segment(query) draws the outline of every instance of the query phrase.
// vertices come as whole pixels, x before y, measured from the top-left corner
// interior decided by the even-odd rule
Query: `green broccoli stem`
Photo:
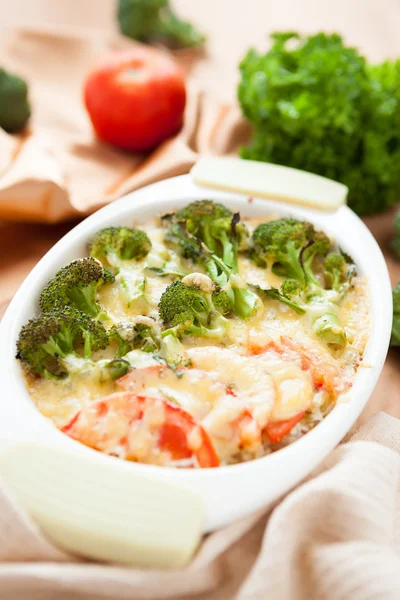
[[[82,331],[82,335],[84,343],[83,350],[83,354],[85,359],[91,359],[92,355],[93,340],[93,336],[90,332],[86,331]]]
[[[128,276],[124,276],[121,272],[117,277],[120,281],[125,293],[126,301],[128,308],[134,303],[141,299],[146,300],[145,292],[146,284],[146,278],[142,276],[135,280],[131,280]]]
[[[194,246],[208,259],[206,267],[208,275],[218,286],[222,287],[231,282],[232,275],[236,275],[230,267],[221,259],[208,248],[206,244],[194,236],[187,232],[185,226],[181,224],[174,230],[174,235],[180,240],[186,243],[190,243]],[[233,311],[242,319],[248,318],[255,313],[259,304],[259,297],[245,287],[237,287],[232,284],[229,290],[225,290],[230,298],[233,307]]]
[[[327,313],[315,320],[312,326],[314,332],[328,344],[338,347],[343,347],[346,343],[346,334],[337,316],[332,313]]]
[[[184,352],[184,348],[178,336],[177,332],[177,328],[171,328],[162,332],[161,337],[161,345],[160,356],[169,364],[175,364],[177,360],[177,357],[181,357]]]
[[[305,283],[305,274],[300,261],[300,256],[301,250],[295,246],[295,244],[288,242],[286,250],[286,258],[278,263],[272,266],[272,272],[279,276],[294,279],[303,284]]]
[[[303,314],[307,311],[303,307],[291,300],[287,297],[282,294],[277,288],[271,288],[266,290],[262,290],[269,298],[273,299],[285,304],[294,310],[299,314]]]
[[[168,266],[162,267],[151,267],[147,266],[146,268],[145,266],[145,271],[161,277],[175,277],[179,279],[182,279],[187,273],[173,269],[169,268]]]
[[[210,278],[226,292],[232,303],[233,309],[239,318],[246,319],[253,315],[256,311],[259,304],[259,297],[254,293],[245,287],[238,287],[232,284],[232,275],[235,275],[230,267],[228,267],[224,261],[210,251],[205,245],[201,243],[200,247],[203,251],[210,259],[207,265],[207,270]],[[230,289],[223,289],[226,284],[230,285]],[[222,272],[218,275],[218,268]]]
[[[246,319],[253,315],[257,309],[259,302],[259,297],[247,289],[243,288],[232,288],[226,291],[228,297],[232,298],[233,302],[234,311],[238,317],[242,319]]]
[[[199,326],[192,324],[184,330],[187,335],[200,336],[210,338],[210,339],[221,340],[225,332],[223,327],[209,328],[201,325]]]
[[[54,357],[63,358],[69,354],[73,352],[73,348],[74,336],[67,329],[63,332],[59,332],[56,337],[52,335],[46,343],[42,345],[44,350]]]
[[[215,235],[215,236],[220,242],[222,246],[222,259],[225,264],[229,266],[234,274],[238,273],[238,257],[237,248],[235,244],[233,244],[226,232],[222,231]]]
[[[86,314],[93,318],[98,317],[101,309],[95,298],[96,293],[98,285],[97,283],[94,283],[85,287],[72,287],[68,289],[67,294],[70,299],[77,308]]]

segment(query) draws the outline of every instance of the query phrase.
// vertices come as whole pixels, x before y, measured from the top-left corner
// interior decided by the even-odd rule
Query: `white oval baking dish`
[[[101,460],[106,461],[121,472],[143,474],[155,481],[164,481],[190,489],[200,496],[205,505],[206,519],[204,530],[210,531],[251,513],[264,505],[271,503],[299,482],[338,444],[354,423],[366,404],[375,386],[386,356],[390,335],[392,316],[392,301],[390,281],[383,256],[374,238],[359,218],[348,207],[342,206],[336,213],[328,213],[255,198],[250,202],[247,197],[202,188],[194,184],[190,176],[186,175],[159,182],[130,194],[92,215],[72,230],[49,251],[28,276],[13,299],[0,325],[0,368],[2,392],[0,399],[0,431],[18,440],[39,440],[55,447],[66,449],[84,459],[95,452],[64,435],[36,410],[26,389],[15,354],[15,343],[21,327],[36,312],[39,292],[51,276],[62,266],[74,259],[85,255],[87,242],[93,233],[104,226],[144,221],[155,215],[180,207],[193,200],[206,197],[221,201],[244,216],[262,216],[274,212],[282,215],[308,219],[333,236],[354,259],[360,270],[369,279],[372,322],[370,338],[366,349],[364,361],[346,398],[313,430],[291,445],[271,455],[246,463],[214,469],[178,470],[132,463],[101,455]]]

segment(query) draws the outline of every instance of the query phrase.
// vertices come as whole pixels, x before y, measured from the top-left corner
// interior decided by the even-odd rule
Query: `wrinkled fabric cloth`
[[[400,597],[400,421],[380,412],[346,443],[338,447],[309,478],[291,492],[273,509],[267,509],[207,536],[189,566],[182,570],[159,571],[95,564],[69,556],[49,543],[0,483],[0,598],[16,600],[117,600],[121,599],[142,600],[170,599],[225,600],[396,600]]]
[[[14,30],[6,33],[0,44],[2,48],[2,62],[7,68],[25,78],[29,85],[32,108],[32,116],[26,131],[19,135],[9,135],[0,129],[0,219],[54,223],[88,214],[128,192],[158,180],[188,172],[200,153],[219,154],[232,152],[246,135],[247,128],[236,109],[200,91],[198,83],[190,77],[190,62],[186,54],[179,54],[176,58],[187,75],[188,96],[183,129],[178,135],[166,141],[149,154],[123,152],[96,139],[82,100],[82,87],[86,75],[102,56],[114,51],[135,47],[135,43],[116,35],[89,31],[85,35],[59,32],[27,30]]]

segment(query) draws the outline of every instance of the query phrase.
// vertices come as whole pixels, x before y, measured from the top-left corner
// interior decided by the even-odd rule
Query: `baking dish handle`
[[[202,500],[191,491],[165,482],[160,482],[138,473],[139,469],[121,469],[113,460],[94,453],[86,458],[79,455],[35,442],[21,442],[10,446],[0,453],[0,474],[6,486],[14,495],[18,503],[40,527],[44,534],[60,548],[70,553],[98,560],[115,562],[144,567],[165,568],[178,568],[184,566],[192,556],[201,538],[204,521],[204,508]]]

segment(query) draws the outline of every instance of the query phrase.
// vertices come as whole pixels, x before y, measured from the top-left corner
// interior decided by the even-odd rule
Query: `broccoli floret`
[[[116,277],[116,281],[120,284],[123,292],[124,301],[128,307],[139,300],[143,300],[147,303],[145,292],[146,280],[144,276],[140,276],[129,270],[124,265],[125,261],[135,260],[139,260],[147,256],[152,247],[151,242],[147,235],[143,230],[122,227],[109,227],[101,230],[94,236],[89,245],[89,250],[91,255],[101,261],[106,267],[110,267]]]
[[[63,360],[66,356],[76,353],[90,359],[93,352],[106,348],[109,342],[108,335],[101,322],[92,320],[88,316],[69,307],[42,315],[29,321],[21,330],[17,344],[17,356],[31,372],[47,378],[54,377],[63,378],[68,376],[68,370]]]
[[[350,257],[342,253],[332,252],[326,256],[324,263],[325,273],[325,279],[327,287],[337,292],[342,296],[347,292],[351,285],[352,279],[355,273],[355,266]]]
[[[393,320],[391,340],[390,342],[391,346],[400,346],[400,281],[393,291]]]
[[[221,314],[225,316],[232,315],[233,306],[232,305],[232,300],[227,292],[223,290],[217,285],[214,291],[213,290],[212,297],[213,303],[216,308]]]
[[[316,335],[329,345],[337,349],[344,347],[347,341],[345,331],[340,322],[336,313],[338,304],[343,296],[325,289],[313,282],[313,294],[310,293],[310,288],[306,287],[296,280],[292,279],[287,279],[282,284],[280,290],[273,288],[266,290],[258,289],[271,299],[276,300],[287,305],[301,315],[306,314],[309,320],[313,330]],[[340,289],[342,291],[343,286],[347,284],[342,283]]]
[[[166,288],[161,297],[159,305],[159,315],[167,330],[173,330],[178,338],[187,335],[208,337],[221,340],[225,334],[228,322],[216,308],[213,302],[212,294],[215,289],[214,283],[205,275],[197,273],[186,276],[182,281],[176,281]]]
[[[336,291],[339,291],[345,277],[346,260],[342,254],[332,252],[325,258],[324,265],[326,273],[326,280],[330,288]]]
[[[302,251],[300,255],[300,261],[303,269],[305,285],[307,289],[307,293],[310,298],[314,293],[318,294],[321,288],[321,280],[316,276],[315,263],[317,258],[321,259],[325,257],[329,251],[331,246],[331,243],[328,237],[322,232],[315,231],[312,239]]]
[[[199,200],[191,203],[176,212],[173,218],[174,222],[185,223],[188,232],[205,243],[210,250],[222,258],[222,253],[218,252],[219,248],[218,239],[216,239],[211,231],[212,224],[217,220],[228,220],[224,224],[225,228],[227,222],[227,229],[230,230],[230,225],[234,214],[227,208],[221,204],[208,200]]]
[[[170,7],[169,0],[119,0],[118,9],[118,19],[121,32],[128,37],[147,43],[157,42],[162,43],[173,49],[196,46],[203,43],[205,39],[204,35],[197,30],[191,23],[181,20]]]
[[[117,356],[122,357],[132,350],[137,349],[147,352],[153,352],[160,348],[160,333],[159,328],[154,320],[148,317],[142,316],[138,316],[133,323],[118,324],[112,327],[109,332],[110,339],[118,343],[118,351]]]
[[[204,263],[204,258],[198,245],[191,240],[187,236],[183,235],[182,228],[178,223],[171,223],[164,237],[164,242],[177,248],[184,258],[190,260],[196,264],[200,264]],[[167,222],[165,219],[164,224]]]
[[[394,233],[393,238],[391,244],[392,249],[395,255],[399,260],[400,258],[400,210],[396,215],[394,219],[393,225],[393,229]]]
[[[254,230],[251,241],[250,254],[253,261],[261,267],[271,266],[273,272],[280,276],[295,279],[303,283],[305,281],[303,268],[301,262],[301,253],[306,248],[315,232],[312,224],[294,219],[290,218],[284,218],[260,224]]]
[[[257,311],[260,305],[260,300],[258,296],[247,288],[246,284],[241,277],[218,256],[212,252],[204,242],[190,233],[187,229],[187,225],[185,221],[184,223],[173,223],[170,229],[170,233],[174,236],[175,243],[177,243],[183,248],[190,249],[193,261],[205,268],[209,276],[216,285],[221,288],[229,299],[230,303],[230,311],[242,319],[248,318],[254,315]]]
[[[297,281],[303,289],[304,295],[308,300],[314,296],[323,295],[325,282],[331,290],[342,293],[348,289],[345,283],[350,282],[354,271],[354,265],[348,265],[344,253],[328,252],[331,248],[331,242],[327,235],[320,231],[316,231],[311,223],[289,219],[278,219],[278,220],[260,224],[253,232],[250,254],[252,259],[260,266],[265,267],[270,266],[275,274]]]
[[[54,278],[50,280],[40,295],[40,307],[43,312],[50,312],[56,309],[61,309],[66,306],[70,306],[94,318],[107,318],[96,298],[97,292],[103,284],[114,282],[114,277],[109,269],[103,267],[97,259],[91,257],[87,257],[72,262],[58,271]]]
[[[161,333],[161,343],[159,356],[171,369],[176,370],[182,367],[187,367],[191,365],[191,361],[185,358],[185,349],[179,338],[180,330],[178,333],[178,328],[170,328]]]
[[[9,133],[13,133],[22,129],[27,122],[31,114],[31,110],[28,98],[28,87],[25,81],[21,78],[15,75],[8,73],[4,69],[0,69],[0,127]]]
[[[97,232],[89,244],[89,250],[91,255],[101,261],[104,265],[112,268],[118,271],[122,261],[129,260],[139,260],[145,257],[150,252],[152,245],[148,235],[143,230],[120,226],[118,227],[108,227]]]
[[[91,255],[100,261],[115,274],[116,280],[121,286],[123,293],[124,301],[128,307],[140,300],[147,302],[145,294],[146,278],[126,269],[125,261],[135,260],[139,260],[147,256],[152,247],[151,242],[147,235],[143,230],[120,227],[109,227],[101,230],[94,236],[89,245],[89,250]]]
[[[193,202],[187,206],[177,211],[172,220],[176,223],[184,224],[187,232],[205,244],[210,251],[223,260],[226,265],[231,268],[233,273],[238,273],[238,252],[247,249],[249,235],[246,227],[240,223],[240,217],[239,213],[234,213],[221,204],[208,200],[202,200]]]

